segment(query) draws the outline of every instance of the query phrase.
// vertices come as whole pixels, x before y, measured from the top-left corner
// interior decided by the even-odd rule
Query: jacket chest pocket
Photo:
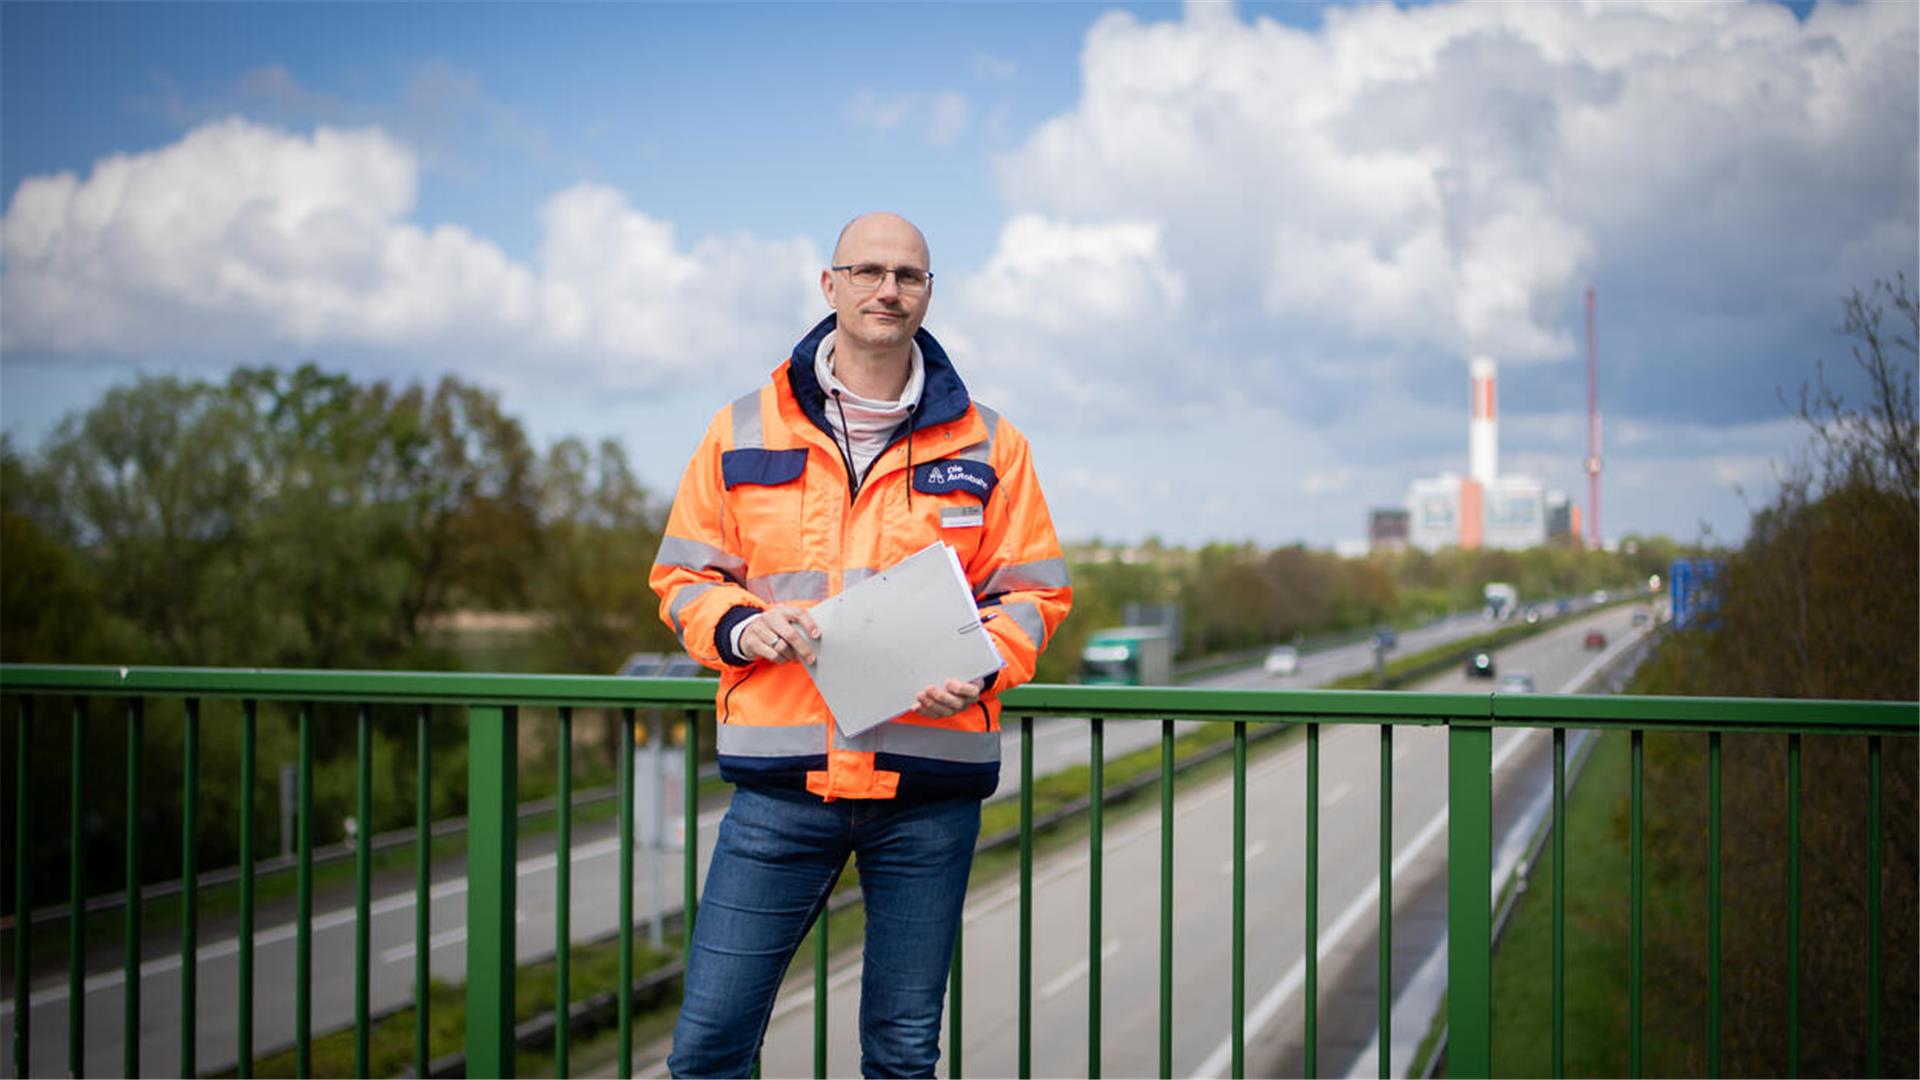
[[[770,450],[753,448],[723,452],[721,461],[728,512],[732,515],[749,576],[792,568],[799,561],[805,505],[804,498],[807,449]]]

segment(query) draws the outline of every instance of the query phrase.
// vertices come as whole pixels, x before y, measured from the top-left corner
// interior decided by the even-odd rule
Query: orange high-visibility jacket
[[[717,413],[682,477],[651,578],[664,618],[692,657],[722,673],[716,700],[721,776],[740,785],[807,790],[824,799],[986,797],[998,785],[1000,691],[1031,679],[1039,653],[1071,605],[1066,565],[1022,434],[990,409],[973,401],[938,342],[922,328],[916,337],[926,368],[921,400],[853,493],[846,460],[825,419],[826,397],[815,376],[815,349],[836,323],[831,315],[804,338],[767,384]],[[749,661],[730,650],[731,627],[776,602],[809,606],[939,540],[955,548],[1005,666],[989,683],[977,706],[938,721],[909,712],[853,738],[843,738],[801,664]]]

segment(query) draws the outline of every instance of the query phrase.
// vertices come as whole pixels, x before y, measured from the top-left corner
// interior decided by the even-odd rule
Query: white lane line
[[[468,935],[465,925],[444,931],[429,938],[430,952],[465,941]],[[415,942],[408,942],[381,952],[381,962],[386,963],[393,963],[409,959],[415,955]],[[523,924],[528,920],[524,910],[515,909],[515,924]]]
[[[1045,985],[1041,991],[1042,1000],[1052,998],[1087,976],[1091,968],[1090,961],[1083,959],[1074,963],[1060,975]],[[1111,958],[1121,951],[1123,944],[1120,939],[1110,939],[1103,943],[1101,955],[1103,961]]]
[[[1249,865],[1253,860],[1266,851],[1266,842],[1257,840],[1248,846],[1246,854],[1246,861]],[[1226,877],[1231,875],[1233,868],[1234,862],[1230,859],[1222,862],[1219,876]]]
[[[1347,782],[1341,782],[1334,787],[1331,792],[1323,801],[1323,807],[1329,807],[1338,802],[1352,792],[1352,784]]]
[[[1257,1036],[1304,983],[1305,956],[1297,960],[1245,1017],[1244,1039],[1250,1040]],[[1316,954],[1322,961],[1331,955],[1379,899],[1381,879],[1377,875],[1320,936]],[[1389,868],[1395,880],[1444,832],[1450,815],[1449,808],[1443,808],[1402,850]],[[1195,1077],[1217,1077],[1223,1075],[1231,1062],[1232,1040],[1229,1035],[1191,1075]],[[1535,729],[1522,729],[1493,755],[1490,772],[1496,772],[1524,746]]]
[[[464,926],[454,928],[432,935],[429,939],[430,952],[465,940],[466,932]],[[400,946],[384,950],[381,954],[381,962],[389,964],[398,962],[411,958],[416,953],[414,943],[409,942]]]
[[[1157,815],[1143,814],[1108,832],[1103,850],[1110,856],[1139,841],[1158,836],[1160,823]],[[1011,882],[977,900],[968,900],[964,913],[964,923],[973,923],[1014,902],[1018,898],[1020,886],[1016,876]],[[1069,857],[1060,857],[1047,869],[1035,872],[1035,889],[1076,874],[1091,862],[1090,852],[1082,850]],[[1249,785],[1277,774],[1304,757],[1304,746],[1295,745],[1249,770]],[[1209,802],[1230,797],[1232,784],[1222,784],[1218,790],[1190,796],[1181,802],[1195,804],[1176,810],[1176,821],[1198,811]]]
[[[1392,1021],[1396,1037],[1386,1051],[1393,1069],[1406,1067],[1417,1048],[1416,1037],[1408,1034],[1414,1028],[1424,1031],[1444,994],[1446,982],[1447,937],[1443,934],[1393,1004]],[[1511,831],[1502,848],[1490,882],[1493,900],[1497,903],[1502,885],[1517,869],[1520,856],[1540,825],[1551,797],[1551,787],[1536,792],[1517,828]],[[1594,659],[1555,692],[1562,694],[1577,693],[1606,664],[1651,629],[1647,627],[1630,631],[1615,640],[1613,647]],[[1379,1030],[1376,1024],[1368,1044],[1350,1069],[1348,1076],[1371,1076],[1377,1073],[1381,1051]],[[1568,751],[1569,761],[1576,760],[1583,746],[1596,732],[1576,729]]]

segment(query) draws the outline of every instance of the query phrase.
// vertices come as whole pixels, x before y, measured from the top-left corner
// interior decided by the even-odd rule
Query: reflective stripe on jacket
[[[1031,679],[1039,653],[1071,605],[1066,566],[1022,434],[990,409],[972,401],[941,347],[923,328],[916,336],[926,368],[922,399],[851,495],[847,467],[825,418],[826,399],[814,375],[815,349],[835,323],[831,315],[809,333],[763,387],[717,413],[682,477],[650,581],[662,601],[661,614],[692,658],[722,673],[717,699],[719,763],[723,777],[738,784],[806,789],[823,798],[986,797],[999,781],[999,691]],[[939,539],[955,548],[1005,665],[972,709],[938,721],[910,712],[854,738],[842,738],[810,679],[797,663],[742,662],[726,648],[732,625],[775,602],[810,606]]]

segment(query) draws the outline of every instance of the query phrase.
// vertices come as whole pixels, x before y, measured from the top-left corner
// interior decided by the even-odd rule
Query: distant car
[[[1299,651],[1293,646],[1283,645],[1272,648],[1267,654],[1263,663],[1263,668],[1267,674],[1275,676],[1291,676],[1297,672],[1299,665]]]
[[[1609,593],[1603,589],[1592,591],[1589,597],[1590,601],[1595,605],[1607,603],[1609,599]]]
[[[1490,653],[1485,651],[1478,651],[1468,657],[1465,664],[1465,674],[1471,678],[1494,678],[1496,671],[1494,659]]]
[[[1372,639],[1374,647],[1378,650],[1383,651],[1391,650],[1397,647],[1397,633],[1390,627],[1380,626],[1375,629]]]
[[[1528,606],[1524,612],[1524,621],[1530,625],[1537,624],[1541,617],[1538,608],[1533,606]]]
[[[1651,615],[1646,609],[1636,609],[1631,616],[1631,625],[1638,627],[1648,625],[1651,620]]]
[[[1496,692],[1514,694],[1535,692],[1534,680],[1530,674],[1523,672],[1510,672],[1499,677],[1496,686]]]
[[[1567,614],[1571,609],[1571,602],[1564,598],[1557,601],[1555,606],[1556,614],[1561,615]]]
[[[1607,648],[1608,640],[1604,632],[1596,629],[1587,632],[1583,640],[1583,647],[1590,651],[1600,651]]]

